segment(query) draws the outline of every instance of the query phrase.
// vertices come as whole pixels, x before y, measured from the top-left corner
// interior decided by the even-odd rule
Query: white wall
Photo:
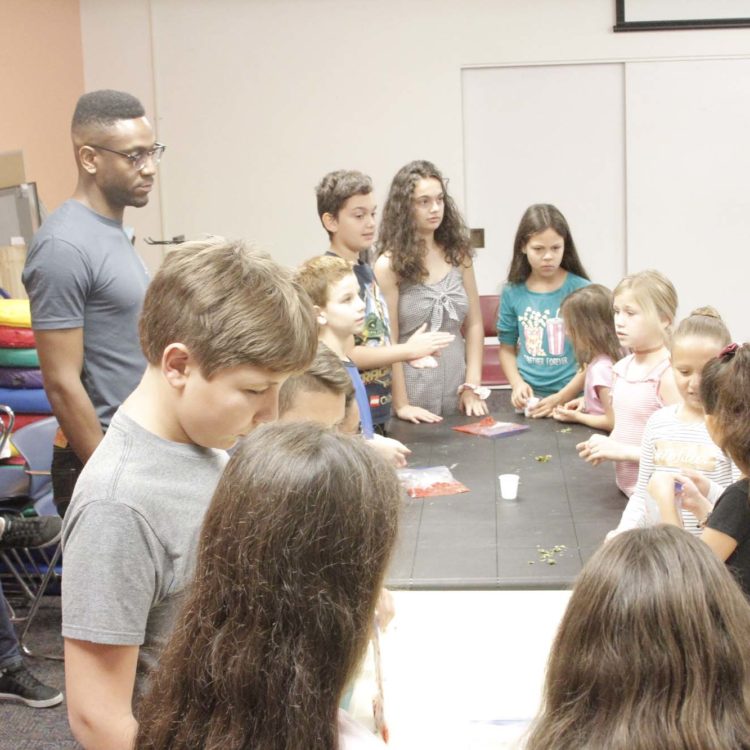
[[[284,262],[295,263],[323,248],[326,240],[315,213],[313,188],[324,172],[341,167],[359,168],[373,175],[381,202],[392,174],[410,158],[431,158],[451,179],[451,191],[464,204],[461,69],[467,66],[660,59],[742,55],[750,51],[750,29],[613,34],[614,0],[336,0],[214,0],[81,0],[87,81],[137,90],[152,76],[160,137],[169,146],[161,171],[164,234],[212,232],[256,238]],[[677,253],[664,257],[664,266],[685,260]],[[152,38],[153,65],[145,45]]]
[[[158,139],[162,139],[153,82],[154,74],[149,0],[80,0],[85,91],[108,88],[128,91],[140,99],[155,130]],[[162,237],[162,218],[161,195],[164,188],[164,182],[158,178],[147,207],[126,210],[124,223],[134,227],[136,236],[136,248],[153,273],[164,257],[161,246],[148,246],[143,239],[150,236],[157,240]]]
[[[718,309],[736,339],[750,340],[750,316],[747,309],[748,243],[750,236],[750,192],[746,175],[750,174],[750,147],[747,136],[750,131],[750,58],[746,59],[637,63],[626,66],[626,95],[628,99],[628,262],[632,269],[654,266],[666,271],[678,290],[683,316],[699,306],[712,305]]]
[[[625,216],[624,67],[622,63],[600,64],[550,65],[470,68],[463,71],[464,158],[467,222],[486,231],[484,248],[478,252],[475,264],[480,294],[497,293],[506,280],[513,250],[513,242],[520,218],[531,203],[551,203],[561,210],[568,222],[582,262],[591,278],[612,288],[622,277],[626,268],[625,247]]]

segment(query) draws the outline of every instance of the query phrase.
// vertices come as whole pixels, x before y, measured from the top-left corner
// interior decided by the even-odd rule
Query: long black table
[[[396,589],[554,589],[568,588],[586,560],[601,543],[607,531],[615,527],[627,500],[615,486],[613,466],[610,462],[594,468],[579,458],[574,445],[590,436],[591,430],[579,425],[568,425],[549,419],[527,419],[515,413],[510,403],[510,391],[493,391],[488,402],[491,414],[496,420],[528,424],[529,430],[508,437],[486,438],[455,432],[451,427],[479,420],[463,416],[449,417],[438,425],[416,425],[392,419],[389,434],[411,447],[410,466],[453,466],[453,475],[471,490],[466,494],[405,500],[396,551],[387,578],[387,586]],[[501,499],[497,476],[502,473],[520,474],[518,500]],[[537,456],[552,456],[545,462],[536,461]]]

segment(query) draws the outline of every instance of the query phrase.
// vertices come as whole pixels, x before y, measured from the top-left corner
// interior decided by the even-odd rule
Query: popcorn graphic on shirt
[[[550,356],[560,356],[564,354],[565,346],[565,328],[563,319],[559,317],[553,317],[548,319],[546,323],[547,343]]]
[[[523,315],[518,317],[520,323],[523,331],[525,347],[529,355],[533,357],[539,357],[546,356],[543,346],[543,340],[550,314],[549,310],[545,310],[543,313],[533,309],[529,306],[525,310]]]

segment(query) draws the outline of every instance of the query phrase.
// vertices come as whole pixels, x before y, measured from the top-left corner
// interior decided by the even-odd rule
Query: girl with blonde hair
[[[729,332],[716,310],[707,306],[697,309],[680,322],[672,338],[671,351],[672,368],[681,401],[654,413],[647,422],[641,444],[638,481],[634,493],[630,498],[615,533],[634,527],[664,522],[682,526],[693,533],[699,533],[698,519],[682,505],[682,497],[697,490],[696,483],[704,488],[712,504],[733,480],[733,464],[711,438],[706,425],[705,413],[700,397],[701,374],[706,363],[713,359],[731,339]]]
[[[746,594],[750,597],[750,487],[748,483],[750,472],[750,343],[729,345],[704,367],[700,387],[700,393],[706,415],[706,424],[713,439],[735,463],[741,475],[740,479],[727,487],[712,507],[706,486],[697,485],[697,491],[683,492],[683,505],[696,515],[704,528],[701,538],[730,569],[742,586]],[[686,485],[691,478],[684,478]]]
[[[580,456],[595,465],[607,460],[615,461],[615,474],[618,487],[628,497],[632,496],[637,480],[641,441],[647,421],[652,414],[664,406],[678,402],[679,398],[670,361],[669,343],[678,303],[676,290],[668,278],[656,270],[647,270],[625,277],[615,289],[613,306],[615,329],[621,345],[628,348],[631,353],[616,363],[613,369],[612,403],[615,417],[614,428],[609,438],[598,433],[576,447]]]

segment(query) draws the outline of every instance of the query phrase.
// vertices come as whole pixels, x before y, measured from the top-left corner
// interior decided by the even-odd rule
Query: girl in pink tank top
[[[641,439],[647,422],[653,413],[666,405],[660,394],[660,384],[666,372],[672,376],[668,349],[658,353],[664,358],[646,374],[639,374],[643,370],[635,366],[637,353],[631,354],[617,362],[613,368],[613,407],[615,411],[615,426],[610,436],[612,440],[626,445],[635,447],[639,456]],[[637,456],[635,460],[621,460],[616,462],[615,467],[616,480],[619,487],[629,498],[637,482],[639,463]]]
[[[659,272],[651,270],[629,276],[622,280],[614,292],[614,319],[616,332],[621,345],[629,348],[632,353],[616,363],[613,369],[612,401],[615,418],[614,429],[609,437],[597,433],[577,446],[580,456],[595,466],[606,460],[614,460],[617,486],[629,497],[633,492],[637,480],[641,438],[648,418],[663,406],[677,402],[679,397],[670,363],[667,345],[677,306],[677,294],[671,282]]]

